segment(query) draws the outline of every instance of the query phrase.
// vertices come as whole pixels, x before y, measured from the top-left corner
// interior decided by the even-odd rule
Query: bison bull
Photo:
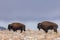
[[[52,30],[53,28],[54,32],[58,33],[57,32],[58,25],[55,23],[47,21],[44,21],[40,23],[39,22],[37,27],[40,31],[40,29],[43,29],[47,34],[48,30]]]
[[[12,29],[14,31],[21,30],[21,34],[24,29],[25,32],[25,25],[20,23],[13,23],[8,25],[8,29],[11,30]]]

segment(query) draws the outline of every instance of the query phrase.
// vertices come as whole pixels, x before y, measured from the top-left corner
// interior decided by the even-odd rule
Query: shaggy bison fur
[[[12,29],[14,31],[21,30],[21,33],[24,29],[25,32],[25,25],[20,23],[13,23],[8,25],[8,29],[11,30]]]
[[[58,25],[55,23],[47,21],[44,21],[40,23],[39,22],[37,27],[40,31],[40,29],[43,29],[47,34],[48,30],[52,30],[53,28],[54,32],[58,33],[57,32]]]

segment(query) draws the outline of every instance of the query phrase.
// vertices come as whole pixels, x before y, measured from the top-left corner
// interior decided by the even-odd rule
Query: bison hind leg
[[[20,29],[22,34],[23,31],[26,31],[25,28],[22,28]]]
[[[22,32],[22,27],[21,29],[21,34]]]
[[[22,30],[26,31],[25,28]]]
[[[55,26],[54,31],[55,32],[57,33],[57,28]]]
[[[57,29],[53,29],[55,30],[53,31],[57,33]]]
[[[26,31],[25,26],[23,26],[22,29],[24,31]]]

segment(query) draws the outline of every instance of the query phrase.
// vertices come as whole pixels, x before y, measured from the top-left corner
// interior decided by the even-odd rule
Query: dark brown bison
[[[58,33],[57,32],[58,25],[55,23],[47,21],[44,21],[40,23],[39,22],[37,27],[40,31],[40,29],[43,29],[47,34],[48,30],[52,30],[53,28],[54,32]]]
[[[21,33],[24,29],[25,32],[25,25],[20,23],[13,23],[8,25],[8,29],[11,30],[12,29],[14,31],[21,30]]]

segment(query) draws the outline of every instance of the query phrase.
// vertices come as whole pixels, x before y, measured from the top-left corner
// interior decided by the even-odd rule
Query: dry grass
[[[15,32],[6,30],[2,30],[4,31],[0,31],[0,40],[60,40],[60,32],[56,33],[55,34],[52,29],[52,32],[50,29],[49,32],[47,34],[42,30],[38,31],[40,30],[28,30],[22,33],[20,33],[20,31]]]

